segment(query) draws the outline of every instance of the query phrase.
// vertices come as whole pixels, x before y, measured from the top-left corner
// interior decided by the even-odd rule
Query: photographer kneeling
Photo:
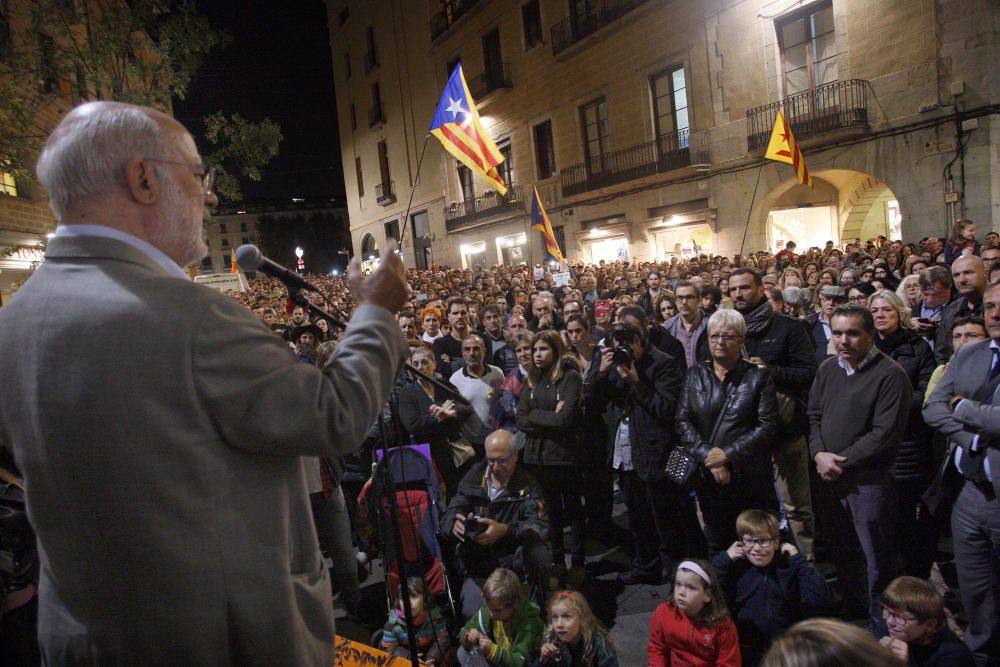
[[[461,603],[463,619],[472,616],[482,605],[481,585],[497,566],[511,569],[523,579],[527,579],[538,589],[539,599],[544,600],[546,579],[552,559],[548,538],[548,520],[543,511],[542,490],[539,484],[530,474],[519,468],[512,432],[497,429],[485,441],[486,458],[473,466],[460,483],[442,518],[441,533],[443,538],[458,543],[458,557],[464,579],[462,584]]]

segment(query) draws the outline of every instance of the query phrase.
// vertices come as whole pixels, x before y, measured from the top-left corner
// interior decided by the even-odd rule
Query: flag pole
[[[748,231],[749,224],[755,199],[759,184],[762,171],[766,161],[762,161],[758,173],[751,201],[748,209],[744,232],[739,253],[741,260],[743,259],[743,252]]]
[[[407,207],[404,216],[399,242],[399,249],[402,253],[405,236],[405,232],[408,221],[409,222],[415,239],[415,228],[410,218],[409,214],[411,209],[416,187],[419,181],[419,175],[422,163],[429,139],[432,136],[428,133],[425,137],[419,157]],[[414,259],[416,266],[416,255]]]

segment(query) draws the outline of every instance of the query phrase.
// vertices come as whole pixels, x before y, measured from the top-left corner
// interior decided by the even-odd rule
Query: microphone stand
[[[386,478],[386,491],[392,536],[395,546],[397,575],[399,579],[399,596],[403,607],[412,667],[420,667],[418,653],[417,633],[415,629],[403,554],[403,544],[399,521],[392,467],[392,462],[389,456],[389,436],[385,429],[384,408],[378,414],[379,436],[381,441],[383,472]],[[299,288],[286,284],[288,300],[306,309],[308,313],[322,317],[331,325],[343,330],[347,328],[347,323],[333,316],[322,308],[310,302]],[[457,402],[468,405],[469,401],[452,387],[404,362],[404,368],[409,372],[427,381],[444,392]],[[397,423],[396,410],[391,393],[388,400],[390,418],[393,423]]]

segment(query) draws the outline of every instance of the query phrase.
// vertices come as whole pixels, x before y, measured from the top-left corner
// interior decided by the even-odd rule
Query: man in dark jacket
[[[792,535],[798,548],[807,559],[813,560],[814,525],[809,476],[810,464],[806,442],[808,424],[805,414],[805,401],[817,367],[815,352],[808,332],[800,321],[775,313],[766,298],[763,281],[759,273],[749,269],[738,269],[730,274],[729,291],[735,309],[743,315],[747,324],[746,350],[749,362],[770,368],[777,394],[779,407],[779,431],[783,436],[772,452],[779,494],[784,505]]]
[[[986,268],[981,258],[974,255],[960,256],[951,266],[953,281],[959,297],[944,308],[937,333],[934,351],[939,364],[947,363],[951,355],[951,348],[948,338],[952,322],[959,317],[983,317],[983,297],[987,283]]]
[[[542,488],[532,476],[519,468],[512,433],[499,429],[488,436],[485,443],[486,457],[472,467],[460,483],[441,520],[441,536],[458,544],[458,557],[465,575],[462,590],[463,619],[472,616],[482,604],[481,584],[496,567],[507,567],[532,582],[544,597],[545,584],[552,559],[548,538],[548,520],[544,510]]]
[[[830,317],[835,307],[847,303],[847,293],[844,287],[829,285],[823,287],[820,292],[820,310],[806,317],[805,322],[810,332],[813,341],[817,366],[823,362],[826,358],[835,354],[831,341]]]
[[[664,469],[675,442],[674,421],[679,394],[683,384],[684,366],[683,356],[671,357],[650,346],[644,330],[626,322],[613,325],[609,348],[604,349],[592,390],[592,404],[599,414],[609,403],[613,404],[616,426],[614,441],[613,468],[617,469],[629,514],[629,525],[635,549],[632,568],[618,577],[624,584],[661,583],[663,567],[669,575],[686,555],[686,529],[691,523],[692,506],[685,490],[668,479]],[[627,361],[622,357],[625,346],[631,349],[634,359]],[[621,361],[615,362],[615,350]]]

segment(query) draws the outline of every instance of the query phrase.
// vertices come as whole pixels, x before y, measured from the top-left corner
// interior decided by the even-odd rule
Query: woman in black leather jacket
[[[581,432],[583,379],[577,363],[567,355],[559,332],[545,329],[536,335],[532,347],[533,360],[527,374],[527,385],[521,392],[517,412],[517,428],[526,435],[526,443],[522,453],[524,466],[542,485],[548,510],[555,576],[561,577],[565,567],[564,527],[568,522],[571,527],[571,554],[573,567],[582,570],[584,563],[584,518],[581,505],[583,470],[587,458]]]
[[[689,369],[678,407],[676,425],[682,444],[700,464],[693,477],[705,524],[705,530],[710,552],[714,553],[727,548],[736,540],[735,521],[741,511],[752,508],[776,513],[778,504],[774,491],[770,451],[777,436],[777,405],[773,380],[768,368],[750,363],[740,356],[746,334],[746,323],[736,310],[724,309],[713,314],[708,323],[709,344],[712,360]]]
[[[878,349],[896,362],[906,371],[913,389],[907,424],[893,463],[893,475],[896,481],[897,503],[897,542],[903,563],[903,574],[925,579],[929,577],[938,539],[939,530],[926,507],[922,506],[921,497],[926,490],[937,467],[933,449],[933,430],[927,425],[922,416],[923,398],[936,365],[934,353],[930,345],[917,332],[909,309],[895,292],[884,290],[871,295],[868,308],[873,312],[876,331],[875,344]]]

